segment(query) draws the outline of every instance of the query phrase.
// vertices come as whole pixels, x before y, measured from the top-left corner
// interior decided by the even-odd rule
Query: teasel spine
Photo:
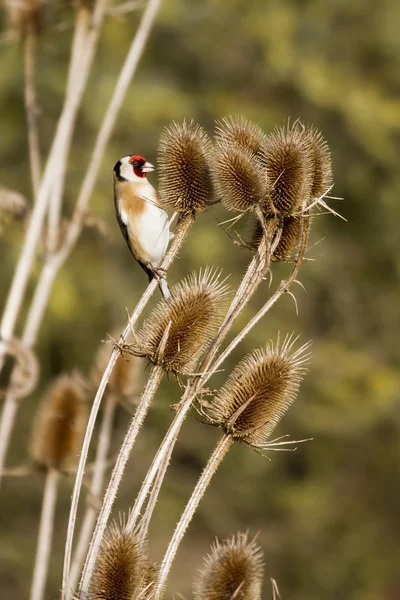
[[[194,600],[215,600],[233,597],[237,600],[260,600],[263,575],[263,557],[261,549],[256,543],[255,539],[249,541],[247,533],[238,532],[237,534],[222,542],[216,541],[209,554],[205,557],[203,566],[198,572],[193,585]]]

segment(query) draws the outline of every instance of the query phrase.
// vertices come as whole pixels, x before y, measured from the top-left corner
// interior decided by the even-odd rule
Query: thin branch
[[[37,198],[40,183],[41,169],[41,163],[38,124],[38,107],[36,101],[35,67],[37,36],[31,27],[24,40],[24,65],[25,83],[24,87],[25,99],[25,105],[28,133],[28,138],[29,158],[34,199]]]
[[[0,325],[0,339],[7,340],[12,336],[25,292],[35,255],[36,248],[39,241],[53,186],[55,166],[58,161],[65,161],[68,147],[68,141],[74,126],[89,74],[89,60],[82,69],[82,76],[75,87],[75,93],[66,96],[63,108],[57,126],[42,179],[32,213],[30,223],[15,272]],[[93,19],[93,31],[101,25],[107,6],[108,0],[99,0],[96,4]],[[4,345],[0,343],[0,370],[4,362],[5,350]],[[2,459],[0,455],[0,469],[2,465]]]
[[[154,366],[147,382],[131,424],[125,437],[111,476],[104,499],[103,504],[98,517],[95,529],[90,545],[81,580],[80,591],[88,591],[91,577],[111,511],[114,502],[132,449],[137,436],[146,416],[153,398],[161,382],[164,372],[162,367]]]
[[[15,273],[0,326],[0,372],[3,365],[6,351],[6,344],[2,343],[2,339],[6,341],[12,336],[25,291],[39,238],[48,206],[54,174],[53,164],[58,160],[66,160],[66,154],[78,111],[90,70],[91,63],[89,59],[81,69],[81,76],[74,89],[74,93],[66,96],[62,113],[59,120],[36,201],[33,210],[30,224],[25,241]],[[53,254],[48,260],[43,269],[28,316],[22,338],[24,344],[30,346],[35,342],[42,318],[47,305],[53,283],[59,267]],[[0,486],[1,484],[1,474],[4,468],[5,458],[18,408],[15,397],[10,393],[5,400],[0,422]],[[108,0],[97,0],[93,17],[93,28],[91,40],[89,58],[94,52],[98,36],[98,32],[105,14]],[[76,29],[79,25],[79,21],[77,16]]]
[[[105,405],[101,423],[92,478],[89,490],[90,497],[82,523],[79,538],[76,547],[72,564],[68,585],[68,598],[72,598],[72,594],[76,589],[81,573],[85,558],[96,521],[98,512],[91,502],[92,499],[96,500],[100,498],[103,490],[105,473],[107,466],[107,459],[111,440],[112,428],[115,413],[116,399],[111,393],[107,398]]]
[[[30,600],[43,600],[48,571],[51,548],[53,531],[55,510],[60,472],[54,469],[47,471],[43,500],[38,540],[33,579],[30,596]]]
[[[176,527],[172,538],[162,561],[159,573],[153,589],[153,600],[158,600],[162,597],[169,572],[180,543],[191,520],[212,478],[233,442],[231,435],[225,435],[220,439],[199,479],[193,492]]]

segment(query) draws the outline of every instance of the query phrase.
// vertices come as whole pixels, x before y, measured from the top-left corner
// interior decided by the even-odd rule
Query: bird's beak
[[[154,171],[156,168],[154,165],[149,162],[145,162],[145,163],[141,169],[143,173],[146,173]]]

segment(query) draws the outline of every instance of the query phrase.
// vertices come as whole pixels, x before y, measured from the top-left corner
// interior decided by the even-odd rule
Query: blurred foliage
[[[115,222],[112,194],[112,166],[121,155],[139,152],[154,163],[160,133],[172,120],[195,119],[211,133],[215,119],[239,113],[257,122],[265,131],[299,117],[319,127],[331,146],[335,178],[334,194],[345,201],[329,201],[348,221],[329,216],[315,218],[313,230],[314,245],[300,275],[308,294],[297,288],[299,317],[289,296],[282,299],[225,364],[227,373],[245,353],[277,335],[295,330],[304,342],[312,337],[314,357],[300,397],[278,428],[276,436],[288,433],[296,439],[314,437],[292,453],[271,454],[271,463],[243,447],[235,448],[222,466],[205,497],[178,554],[170,589],[190,596],[192,578],[215,535],[225,537],[239,529],[261,530],[259,541],[266,555],[264,598],[271,598],[268,577],[276,578],[283,598],[301,600],[393,600],[400,597],[400,537],[398,467],[400,460],[400,372],[398,277],[400,270],[399,234],[400,70],[400,3],[389,0],[324,1],[320,0],[203,0],[165,0],[144,56],[121,111],[92,200],[91,209],[109,227],[109,238],[88,228],[56,282],[37,346],[42,366],[40,388],[22,405],[8,463],[12,465],[24,463],[34,410],[51,377],[76,367],[88,374],[101,339],[122,323],[147,283],[128,252]],[[5,600],[28,597],[42,492],[42,474],[23,479],[7,479],[2,490],[0,594]],[[108,18],[76,131],[68,172],[66,214],[71,211],[98,127],[138,20],[138,11],[121,18]],[[0,59],[2,133],[0,139],[0,183],[31,198],[23,94],[23,54],[19,42],[3,36]],[[218,434],[212,428],[202,426],[195,414],[183,429],[152,525],[151,548],[159,559]],[[41,38],[37,72],[42,151],[48,151],[63,97],[74,13],[66,4],[48,6],[47,26]],[[227,217],[219,206],[199,216],[189,240],[169,275],[171,285],[199,266],[220,265],[237,284],[250,255],[235,245],[217,222]],[[116,509],[130,506],[139,483],[172,417],[168,405],[180,396],[173,377],[163,383],[133,457]],[[0,239],[0,296],[3,305],[24,235],[22,223],[8,222]],[[55,598],[59,589],[66,521],[73,478],[65,478],[60,498],[47,598]],[[266,283],[235,326],[236,332],[256,310],[268,293]],[[115,450],[129,418],[121,408],[115,423]],[[274,284],[288,267],[275,265]],[[225,372],[212,380],[215,387],[226,378]],[[40,269],[40,257],[35,267],[35,281]]]

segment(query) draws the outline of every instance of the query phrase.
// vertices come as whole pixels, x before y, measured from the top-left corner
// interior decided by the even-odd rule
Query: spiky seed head
[[[76,375],[61,375],[51,384],[38,409],[33,428],[31,453],[34,463],[40,468],[48,469],[54,468],[60,471],[69,471],[75,467],[78,461],[88,414],[86,399],[86,394],[79,379]]]
[[[213,190],[209,164],[212,148],[210,139],[202,127],[192,121],[188,122],[185,121],[181,124],[173,123],[170,127],[165,129],[160,139],[158,151],[159,185],[159,192],[162,205],[166,208],[184,213],[199,212],[204,210],[213,199]]]
[[[4,212],[10,215],[12,218],[17,220],[22,219],[25,217],[28,211],[28,203],[26,198],[21,194],[17,191],[2,187],[0,190],[0,212]]]
[[[332,164],[329,146],[319,130],[314,127],[308,127],[305,132],[305,140],[311,159],[313,168],[312,169],[313,176],[311,190],[310,194],[311,200],[322,197],[328,191],[332,184],[333,180]]]
[[[305,364],[309,358],[308,343],[292,354],[292,347],[296,340],[289,335],[281,346],[278,339],[276,344],[269,343],[265,349],[260,349],[245,357],[235,368],[224,385],[204,412],[213,423],[218,425],[236,441],[252,446],[259,447],[264,444],[297,395],[305,370]]]
[[[263,154],[262,150],[266,140],[266,136],[259,126],[240,115],[236,116],[230,116],[216,122],[215,139],[217,144],[224,147],[234,145],[242,149],[249,151],[262,162],[263,158]]]
[[[272,256],[272,261],[277,262],[291,262],[297,258],[301,240],[301,219],[306,218],[310,219],[310,217],[292,217],[283,217],[282,230],[280,240]],[[246,243],[249,249],[256,251],[262,239],[263,229],[258,218],[253,218],[250,222],[248,229],[248,233]],[[270,219],[267,223],[267,227],[270,232],[270,240],[272,240],[277,230],[277,223],[275,219]]]
[[[135,533],[128,533],[123,526],[114,522],[106,531],[92,577],[89,594],[90,600],[133,600],[137,591],[141,588],[143,581],[143,567],[147,561],[146,552]]]
[[[228,289],[224,282],[220,282],[220,272],[206,268],[203,273],[193,274],[174,287],[172,291],[172,298],[167,303],[164,299],[157,305],[149,317],[144,323],[138,335],[138,345],[141,354],[165,370],[188,375],[194,371],[199,359],[211,342],[217,331],[222,318],[224,303]],[[168,336],[165,340],[165,331],[169,328]]]
[[[212,170],[213,179],[217,194],[221,199],[223,204],[227,210],[243,212],[254,209],[258,206],[265,208],[268,194],[268,184],[267,179],[259,162],[250,150],[236,145],[217,145],[215,149]]]
[[[261,549],[256,545],[255,540],[248,540],[247,533],[239,533],[221,543],[217,540],[211,549],[211,553],[205,557],[203,567],[199,571],[194,583],[194,600],[261,600],[263,572],[263,557]]]
[[[141,385],[143,361],[139,357],[133,356],[123,356],[119,356],[109,379],[108,384],[109,388],[112,393],[125,398],[131,398],[137,393]],[[91,379],[94,385],[98,385],[106,367],[110,354],[110,347],[106,344],[102,343],[98,351],[93,369],[92,368]],[[116,332],[110,336],[114,339],[118,339],[120,332]]]
[[[154,586],[156,580],[159,572],[159,564],[149,558],[147,558],[143,567],[143,580],[141,584],[141,595],[139,594],[138,600],[141,600],[143,597],[143,600],[151,599]]]
[[[266,172],[270,183],[270,199],[273,206],[278,213],[287,216],[291,215],[309,202],[313,178],[313,165],[309,150],[309,146],[304,128],[296,122],[293,126],[278,128],[268,136],[264,149],[264,156]]]
[[[44,0],[7,0],[6,5],[11,23],[21,37],[23,37],[30,32],[36,34],[40,32],[43,26],[44,16]]]

